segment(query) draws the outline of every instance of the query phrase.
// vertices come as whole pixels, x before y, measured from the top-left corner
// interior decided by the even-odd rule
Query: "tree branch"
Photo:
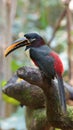
[[[24,80],[19,78],[16,73],[14,76],[13,74],[13,77],[7,82],[6,86],[2,89],[3,93],[4,93],[13,98],[14,98],[19,101],[21,105],[29,106],[30,108],[34,108],[34,109],[38,108],[42,108],[45,107],[45,97],[43,92],[42,89],[35,85],[33,85]],[[32,77],[35,79],[33,76]],[[25,74],[26,76],[26,73]]]
[[[57,21],[55,26],[54,29],[52,36],[49,41],[48,44],[49,46],[50,44],[54,38],[56,33],[60,26],[61,22],[66,15],[67,13],[68,6],[71,0],[67,0],[64,4],[66,5],[65,8],[61,14],[58,20]]]
[[[50,44],[54,38],[56,33],[60,26],[60,24],[63,18],[65,17],[67,8],[66,6],[65,8],[58,20],[54,28],[54,30],[52,36],[49,41],[48,44],[49,46]]]
[[[3,90],[3,92],[12,97],[18,100],[24,105],[29,106],[29,108],[38,108],[42,107],[41,108],[45,107],[45,109],[47,112],[47,117],[44,119],[46,120],[48,116],[48,121],[53,127],[58,128],[64,129],[69,130],[67,129],[72,130],[73,128],[73,124],[72,119],[73,121],[73,115],[71,115],[71,114],[73,110],[73,108],[72,107],[67,109],[67,113],[65,116],[61,111],[60,107],[59,98],[57,90],[57,82],[56,84],[53,80],[51,85],[47,81],[47,79],[43,78],[43,77],[39,70],[34,68],[22,67],[18,70],[17,69],[17,74],[14,75],[12,79],[8,82],[6,86]],[[68,92],[69,93],[69,97],[67,99],[71,98],[70,94],[71,94],[70,90],[71,86],[70,86],[66,87],[65,87],[67,91],[66,90],[66,94]],[[24,79],[24,80],[20,80],[18,77],[18,76]],[[47,104],[47,106],[45,106],[45,101]],[[45,96],[44,97],[43,90],[45,94]],[[27,81],[24,81],[25,79]],[[41,89],[42,87],[43,91]],[[66,84],[64,85],[66,86]],[[40,102],[40,106],[39,104]],[[57,122],[58,120],[58,124]],[[37,85],[39,86],[36,86]]]

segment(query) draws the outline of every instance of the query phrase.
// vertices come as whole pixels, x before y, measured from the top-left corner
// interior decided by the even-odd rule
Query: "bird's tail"
[[[58,82],[59,90],[60,101],[62,106],[62,110],[65,114],[66,112],[66,103],[65,92],[63,82],[62,76],[59,76],[57,75]]]

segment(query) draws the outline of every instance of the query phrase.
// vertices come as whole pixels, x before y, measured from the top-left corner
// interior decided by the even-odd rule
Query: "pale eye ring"
[[[36,38],[32,38],[34,39],[30,39],[30,42],[32,42],[36,40]]]

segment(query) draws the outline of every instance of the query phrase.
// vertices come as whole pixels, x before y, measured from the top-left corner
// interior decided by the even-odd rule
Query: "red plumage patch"
[[[63,64],[60,58],[57,54],[58,53],[52,52],[50,53],[50,57],[51,55],[54,59],[54,68],[57,73],[57,74],[61,76],[63,74],[64,70]]]
[[[33,62],[37,67],[38,65],[37,60],[36,62],[33,58],[32,60]]]

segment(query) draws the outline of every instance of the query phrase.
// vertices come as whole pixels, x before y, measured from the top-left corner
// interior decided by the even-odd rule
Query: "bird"
[[[17,49],[18,48],[25,46],[26,46],[25,49],[25,51],[29,49],[29,51],[30,57],[36,66],[38,66],[38,67],[44,74],[48,80],[49,82],[56,78],[58,82],[58,88],[60,101],[62,112],[66,113],[66,105],[65,92],[64,88],[62,74],[63,76],[64,69],[63,64],[58,54],[54,51],[48,46],[43,38],[43,36],[42,38],[39,34],[35,33],[26,33],[28,34],[24,34],[24,37],[17,40],[12,43],[5,51],[5,57],[13,51]]]

